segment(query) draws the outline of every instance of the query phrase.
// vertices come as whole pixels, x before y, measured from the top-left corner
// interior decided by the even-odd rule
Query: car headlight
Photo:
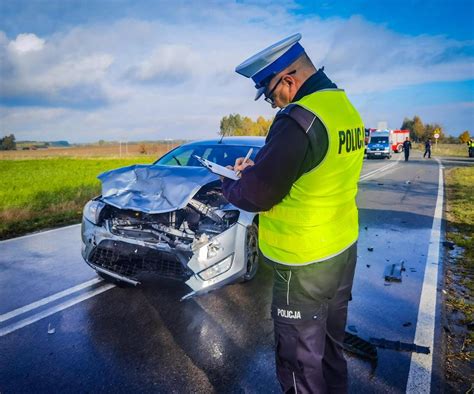
[[[83,213],[84,218],[96,225],[99,224],[99,220],[100,214],[103,208],[105,207],[105,203],[95,200],[91,200],[84,206]]]
[[[231,268],[232,264],[233,254],[199,273],[200,278],[206,281],[211,279],[226,272]]]

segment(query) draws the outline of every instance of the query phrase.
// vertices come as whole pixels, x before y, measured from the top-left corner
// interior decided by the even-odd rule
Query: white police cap
[[[263,94],[269,81],[277,74],[291,64],[303,54],[305,53],[304,49],[298,42],[302,36],[299,32],[272,45],[252,56],[236,67],[235,71],[240,74],[251,79],[255,82],[255,86],[258,90],[255,98],[256,101]]]

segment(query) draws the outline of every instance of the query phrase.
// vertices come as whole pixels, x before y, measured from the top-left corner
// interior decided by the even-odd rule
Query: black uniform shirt
[[[240,208],[250,212],[257,212],[266,211],[281,201],[289,192],[293,184],[300,176],[313,168],[323,159],[328,147],[327,132],[321,121],[310,112],[298,106],[289,105],[278,113],[268,133],[265,144],[255,157],[255,165],[244,169],[241,180],[235,181],[226,178],[223,182],[223,192],[228,201]],[[338,88],[325,74],[321,68],[303,83],[292,101],[299,101],[302,97],[323,89]],[[309,128],[312,128],[312,132],[308,133]]]

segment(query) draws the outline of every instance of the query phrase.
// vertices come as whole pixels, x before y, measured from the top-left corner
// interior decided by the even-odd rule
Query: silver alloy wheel
[[[248,281],[252,279],[256,274],[258,267],[259,256],[258,239],[258,226],[254,223],[247,228],[246,241],[245,249],[246,247],[246,253],[245,253],[247,261],[246,263],[247,267],[246,273],[243,277],[243,281]]]

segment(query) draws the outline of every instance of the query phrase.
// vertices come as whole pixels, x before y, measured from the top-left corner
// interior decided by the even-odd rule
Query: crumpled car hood
[[[133,165],[102,173],[97,177],[102,183],[102,200],[106,203],[121,209],[129,209],[149,213],[162,213],[184,208],[201,187],[219,178],[205,168],[180,166],[146,165]]]

